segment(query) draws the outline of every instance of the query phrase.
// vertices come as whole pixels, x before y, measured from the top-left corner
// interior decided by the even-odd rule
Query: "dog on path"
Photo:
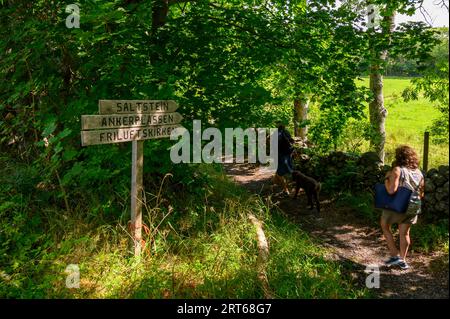
[[[303,188],[307,196],[309,208],[311,209],[315,208],[314,207],[313,199],[314,200],[316,207],[318,213],[320,213],[320,208],[319,195],[321,188],[321,184],[314,179],[298,171],[293,171],[292,175],[293,179],[296,184],[295,189],[295,193],[294,198],[297,198],[298,193],[301,187]]]

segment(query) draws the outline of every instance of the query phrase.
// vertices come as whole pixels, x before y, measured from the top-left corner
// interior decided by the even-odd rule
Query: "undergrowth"
[[[95,189],[78,192],[79,198],[69,198],[70,203],[78,203],[68,211],[61,198],[54,198],[47,192],[37,192],[33,180],[21,186],[29,190],[18,189],[12,181],[2,183],[0,211],[0,296],[8,298],[264,298],[263,291],[257,278],[256,263],[258,253],[255,230],[247,215],[252,214],[262,221],[270,247],[270,257],[267,267],[269,286],[276,298],[354,298],[367,296],[368,291],[356,287],[339,263],[325,259],[326,251],[312,242],[306,233],[285,219],[275,207],[230,182],[219,168],[211,165],[185,165],[183,177],[189,171],[195,178],[183,180],[175,173],[164,177],[157,186],[146,183],[146,202],[144,214],[144,252],[139,260],[133,256],[128,226],[129,214],[129,194],[125,188],[117,190],[107,199],[96,193]],[[70,264],[79,266],[80,288],[66,288],[66,281],[70,272],[65,271]]]

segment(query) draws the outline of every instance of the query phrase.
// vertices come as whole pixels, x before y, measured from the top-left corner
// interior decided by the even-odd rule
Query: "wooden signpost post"
[[[424,132],[424,139],[423,158],[423,171],[426,173],[428,170],[428,163],[429,145],[429,132]]]
[[[182,118],[180,114],[175,112],[178,107],[175,101],[169,100],[99,100],[99,111],[100,115],[83,115],[81,120],[82,124],[81,139],[82,146],[117,143],[124,142],[132,142],[132,164],[131,187],[131,225],[134,244],[134,255],[139,256],[141,252],[142,224],[143,184],[143,146],[144,140],[170,137],[171,131],[180,126]]]

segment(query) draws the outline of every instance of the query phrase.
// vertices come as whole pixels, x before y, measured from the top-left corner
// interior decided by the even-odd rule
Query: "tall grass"
[[[3,205],[0,209],[2,229],[6,230],[2,236],[8,236],[2,244],[0,259],[0,297],[20,298],[264,298],[263,290],[258,280],[256,263],[258,254],[256,231],[248,217],[251,213],[263,222],[270,249],[270,256],[267,266],[267,275],[270,288],[276,298],[351,298],[367,296],[367,291],[356,287],[341,264],[325,259],[326,251],[314,243],[298,226],[288,222],[272,204],[250,194],[230,181],[218,168],[210,165],[201,165],[193,169],[208,177],[195,188],[184,188],[168,176],[160,188],[155,188],[155,192],[146,194],[147,201],[144,216],[145,231],[144,235],[145,245],[141,259],[134,258],[127,223],[129,219],[128,197],[123,197],[123,212],[119,220],[109,217],[98,211],[92,213],[91,203],[85,203],[70,214],[57,207],[48,206],[44,211],[29,211],[32,205]],[[44,221],[40,227],[35,229],[21,228],[23,233],[15,233],[5,224],[12,215],[37,216]],[[66,267],[70,264],[77,264],[80,270],[80,288],[66,288]],[[12,203],[17,199],[4,198],[5,202]]]

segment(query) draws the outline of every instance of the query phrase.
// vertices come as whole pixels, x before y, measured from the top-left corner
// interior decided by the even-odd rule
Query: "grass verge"
[[[367,296],[367,291],[354,285],[351,279],[346,277],[340,264],[324,258],[326,251],[312,242],[307,235],[295,225],[289,222],[273,207],[256,196],[252,196],[228,180],[221,170],[210,165],[201,165],[194,168],[197,175],[197,186],[188,190],[167,178],[155,194],[147,193],[147,202],[145,215],[145,252],[139,260],[132,256],[127,225],[129,211],[126,196],[122,198],[124,210],[119,218],[113,218],[89,203],[81,204],[69,214],[56,206],[36,205],[34,197],[11,191],[2,192],[2,204],[0,208],[1,231],[0,262],[0,296],[8,298],[263,298],[263,292],[257,279],[256,262],[258,253],[255,228],[247,219],[250,213],[264,222],[264,229],[270,245],[270,257],[267,267],[267,272],[269,284],[276,298],[354,298]],[[67,268],[70,264],[77,265],[80,275],[80,287],[71,289],[66,287],[66,281],[71,278]]]

